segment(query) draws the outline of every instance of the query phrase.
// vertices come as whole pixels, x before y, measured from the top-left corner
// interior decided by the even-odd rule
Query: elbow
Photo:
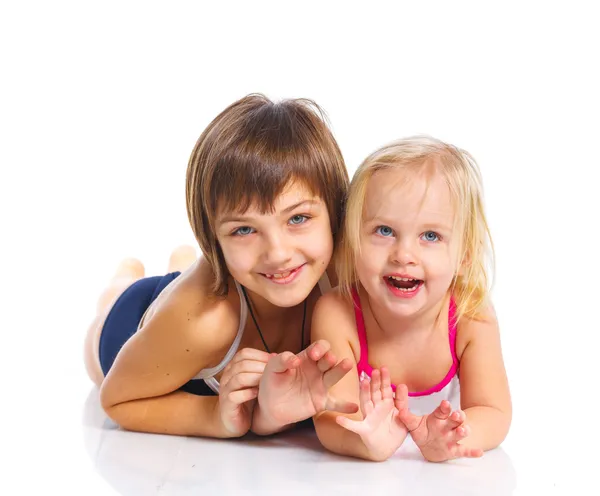
[[[501,419],[498,426],[498,434],[499,438],[498,441],[498,445],[504,442],[509,433],[512,422],[512,412],[502,412]]]
[[[494,422],[491,426],[491,436],[488,437],[488,443],[484,442],[482,447],[485,451],[497,448],[505,441],[509,433],[512,421],[512,415],[510,411],[506,411],[496,410],[497,414],[496,414]]]
[[[110,394],[110,390],[105,387],[106,380],[101,387],[99,393],[101,406],[105,413],[110,416],[109,413],[118,403]]]
[[[122,428],[128,430],[136,430],[131,421],[131,415],[126,414],[128,410],[127,403],[120,403],[106,391],[106,389],[102,387],[100,390],[100,404],[105,414],[114,422]]]

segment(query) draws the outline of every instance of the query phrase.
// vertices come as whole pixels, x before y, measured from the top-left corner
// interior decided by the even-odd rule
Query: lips
[[[423,283],[423,280],[418,279],[407,276],[391,275],[389,276],[384,276],[387,283],[392,286],[399,290],[408,292],[413,291]]]
[[[420,291],[424,284],[423,280],[399,276],[384,276],[385,283],[388,289],[395,297],[403,299],[410,299],[415,297]]]
[[[302,264],[302,265],[292,268],[269,273],[261,273],[264,277],[276,283],[287,283],[292,281],[306,264]]]

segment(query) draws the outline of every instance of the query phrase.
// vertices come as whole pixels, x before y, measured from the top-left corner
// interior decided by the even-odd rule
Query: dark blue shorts
[[[174,272],[165,275],[143,278],[135,282],[122,293],[111,309],[106,319],[101,333],[99,347],[99,357],[102,370],[105,376],[109,371],[123,345],[134,335],[145,312],[150,305],[167,285],[180,275],[180,272]],[[216,395],[203,380],[191,380],[179,389],[198,395]]]

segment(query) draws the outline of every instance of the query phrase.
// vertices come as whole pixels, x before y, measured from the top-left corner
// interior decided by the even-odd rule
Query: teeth
[[[287,271],[283,273],[269,274],[265,274],[267,278],[270,278],[279,279],[288,277],[290,275],[292,271]]]
[[[417,279],[408,278],[404,278],[396,276],[389,276],[390,279],[394,279],[395,280],[409,282],[413,281],[417,281]]]

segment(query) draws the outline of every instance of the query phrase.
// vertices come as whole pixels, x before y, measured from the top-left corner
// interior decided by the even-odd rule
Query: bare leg
[[[125,258],[119,265],[107,288],[103,291],[98,300],[96,316],[88,329],[84,345],[84,360],[88,376],[99,388],[104,377],[100,364],[98,351],[101,331],[104,325],[105,319],[117,298],[134,282],[144,277],[145,271],[143,264],[138,260],[134,258]]]

